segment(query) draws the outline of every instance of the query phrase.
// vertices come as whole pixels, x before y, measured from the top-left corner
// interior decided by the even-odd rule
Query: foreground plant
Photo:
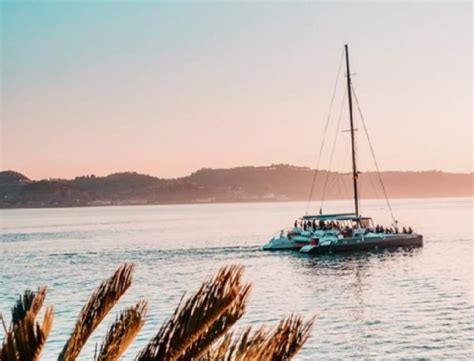
[[[223,360],[289,360],[299,351],[309,337],[314,319],[305,321],[300,317],[292,315],[273,328],[263,326],[256,329],[249,327],[240,332],[232,332],[231,328],[245,313],[251,287],[250,283],[242,283],[243,266],[231,265],[222,268],[211,278],[203,282],[200,288],[190,297],[182,300],[171,317],[162,325],[158,332],[136,356],[136,361],[161,360],[179,361],[190,360],[212,361]],[[5,334],[0,349],[0,361],[21,361],[38,360],[51,328],[53,319],[53,307],[47,307],[41,324],[35,320],[45,300],[47,289],[43,287],[34,292],[27,290],[12,309],[12,320],[8,329],[2,319]],[[131,285],[134,268],[133,264],[127,263],[120,266],[111,277],[103,282],[93,293],[81,311],[74,329],[58,357],[59,361],[71,361],[77,359],[82,349],[93,332]],[[141,300],[136,304],[120,312],[108,330],[101,346],[97,348],[94,357],[95,361],[107,361],[118,360],[135,338],[144,325],[147,309],[147,301]]]
[[[21,296],[12,309],[12,321],[8,329],[0,313],[0,317],[4,328],[5,333],[2,344],[0,348],[0,360],[38,360],[51,328],[53,320],[53,311],[52,307],[47,307],[44,315],[42,325],[35,320],[43,304],[46,294],[47,289],[44,287],[35,292],[27,290],[21,298]]]

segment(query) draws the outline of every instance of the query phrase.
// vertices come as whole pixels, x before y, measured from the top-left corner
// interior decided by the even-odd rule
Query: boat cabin
[[[318,229],[326,230],[335,229],[339,229],[341,232],[345,230],[353,230],[362,229],[360,230],[374,229],[372,218],[368,217],[357,216],[352,213],[342,213],[338,214],[306,215],[295,222],[300,225],[301,229],[305,227],[313,230]]]

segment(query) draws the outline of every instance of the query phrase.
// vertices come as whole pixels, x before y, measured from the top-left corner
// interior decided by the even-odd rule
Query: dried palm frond
[[[289,360],[299,351],[308,338],[315,318],[305,321],[299,316],[292,315],[283,320],[274,328],[261,327],[255,331],[250,327],[245,329],[236,336],[230,332],[231,327],[242,317],[245,311],[251,286],[242,282],[243,266],[231,265],[220,269],[214,276],[204,282],[192,296],[181,301],[170,319],[163,324],[157,334],[137,356],[137,361],[160,360],[184,361],[189,360],[212,361],[242,361],[247,360],[278,361]],[[37,361],[50,331],[53,318],[52,308],[48,306],[41,325],[35,320],[45,299],[46,288],[42,287],[36,292],[26,291],[12,309],[12,322],[8,330],[4,324],[5,333],[0,349],[0,361]],[[94,292],[87,303],[82,309],[74,330],[59,356],[59,360],[75,360],[91,334],[130,286],[134,268],[134,264],[123,264],[116,271],[112,277],[104,281]],[[122,311],[111,325],[99,350],[96,348],[94,359],[98,361],[117,361],[133,341],[143,326],[147,308],[147,301],[141,301],[135,305]]]
[[[26,289],[24,296],[20,298],[12,309],[12,322],[10,327],[7,331],[0,347],[0,361],[20,361],[24,360],[33,361],[38,360],[51,328],[53,319],[53,310],[51,306],[47,308],[41,326],[35,319],[44,301],[46,293],[46,287],[42,287],[36,293]]]
[[[250,288],[250,284],[242,284],[242,276],[243,266],[231,265],[220,269],[215,276],[204,282],[197,292],[191,297],[179,304],[173,315],[161,328],[158,333],[136,358],[140,361],[149,360],[177,360],[184,357],[194,349],[197,354],[205,352],[206,348],[220,336],[242,315]]]
[[[208,330],[201,335],[194,344],[183,353],[181,355],[177,360],[181,361],[189,360],[193,359],[198,360],[210,349],[214,342],[226,333],[243,315],[245,313],[247,300],[249,295],[250,286],[248,285],[244,287],[239,295],[223,314],[210,326]]]
[[[127,348],[133,341],[138,333],[144,325],[147,308],[147,302],[143,300],[135,305],[122,311],[111,326],[108,331],[104,341],[101,347],[98,355],[95,359],[98,361],[117,361]]]
[[[268,346],[272,350],[271,355],[271,360],[287,360],[292,358],[302,347],[309,337],[314,323],[314,317],[305,322],[300,316],[292,315],[290,317],[281,321],[276,329],[271,336],[271,341]]]
[[[12,324],[14,325],[19,323],[26,315],[28,311],[31,311],[35,318],[42,306],[47,292],[47,287],[44,286],[39,288],[37,292],[26,290],[22,296],[18,299],[16,303],[13,307],[11,312],[12,316]]]
[[[2,344],[0,347],[0,361],[16,361],[18,360],[16,348],[14,340],[14,336],[12,331],[7,331],[5,335],[4,336]]]
[[[104,281],[95,291],[91,296],[88,302],[81,311],[74,330],[58,358],[59,360],[70,361],[75,360],[79,354],[82,348],[92,333],[108,313],[130,286],[132,281],[132,275],[134,268],[134,264],[129,263],[125,263],[118,268],[112,277]]]
[[[246,328],[240,335],[231,342],[225,339],[210,352],[205,359],[210,361],[225,360],[241,361],[245,360],[278,361],[289,360],[299,351],[306,341],[309,336],[314,322],[314,318],[304,322],[301,317],[291,315],[288,319],[281,320],[277,327],[272,330],[265,327],[261,327],[255,331],[250,328]]]
[[[43,347],[49,334],[52,325],[53,317],[53,311],[52,307],[48,307],[45,313],[42,325],[35,321],[35,314],[29,310],[26,315],[17,325],[14,329],[14,335],[15,344],[18,354],[18,360],[32,360],[30,361],[38,360]]]
[[[209,361],[221,361],[225,360],[230,361],[238,360],[253,359],[258,359],[257,357],[263,354],[259,351],[264,349],[263,345],[269,336],[269,330],[265,327],[261,327],[257,330],[253,332],[252,327],[246,327],[240,334],[234,338],[232,334],[226,335],[223,340],[208,353],[204,360]]]
[[[8,331],[5,321],[3,317],[3,315],[0,311],[0,319],[4,332],[7,333]]]
[[[201,356],[200,361],[209,361],[218,360],[220,361],[225,360],[225,356],[227,353],[227,351],[232,344],[233,340],[233,332],[228,332],[222,337],[220,341],[206,351],[207,352]]]

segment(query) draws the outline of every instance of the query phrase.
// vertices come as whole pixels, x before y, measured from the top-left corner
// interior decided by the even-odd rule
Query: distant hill
[[[0,172],[0,185],[5,186],[14,186],[26,184],[32,182],[28,178],[20,173],[13,171],[4,171]]]
[[[315,173],[313,169],[280,164],[263,167],[240,167],[228,169],[202,169],[186,177],[174,179],[164,179],[132,172],[116,173],[104,177],[84,176],[69,180],[58,179],[34,181],[19,173],[12,171],[0,171],[0,208],[85,206],[106,205],[229,202],[272,201],[307,200]],[[472,196],[474,187],[474,173],[461,174],[436,171],[408,172],[393,171],[381,173],[389,198],[458,197]],[[317,171],[313,195],[313,199],[321,199],[324,193],[325,199],[347,199],[352,197],[352,176],[347,174],[323,171]],[[360,174],[360,190],[362,198],[383,198],[383,192],[378,174],[370,172]]]

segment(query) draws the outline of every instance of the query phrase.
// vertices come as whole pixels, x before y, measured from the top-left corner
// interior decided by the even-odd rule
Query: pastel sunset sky
[[[202,167],[223,168],[244,165],[267,165],[281,163],[315,167],[336,76],[344,44],[349,43],[354,84],[379,162],[383,170],[437,170],[471,173],[473,160],[472,75],[472,3],[388,2],[304,2],[296,3],[258,2],[236,3],[199,2],[65,2],[16,2],[1,1],[1,161],[0,168],[17,170],[34,179],[92,174],[101,175],[128,170],[163,177],[183,176]],[[330,153],[344,90],[344,77],[342,72],[324,152]],[[340,133],[333,169],[349,170],[346,133]],[[361,170],[373,169],[359,123],[358,145]],[[347,110],[344,104],[341,131],[348,128]],[[320,167],[328,168],[328,157],[324,157]]]

